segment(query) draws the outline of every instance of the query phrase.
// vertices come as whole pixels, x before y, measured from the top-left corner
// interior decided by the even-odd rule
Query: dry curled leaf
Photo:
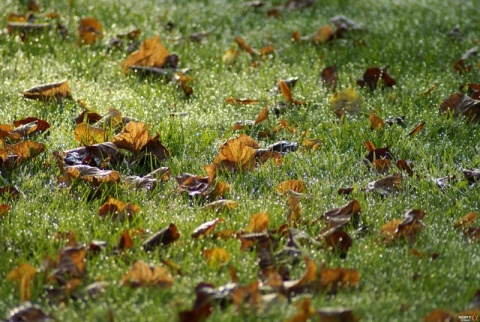
[[[256,117],[254,122],[256,122],[253,124],[257,124],[262,122],[268,119],[268,114],[269,116],[268,109],[269,108],[265,108],[260,111],[260,112]]]
[[[109,217],[113,220],[119,220],[121,221],[130,220],[140,211],[140,207],[136,205],[129,203],[125,203],[116,199],[110,197],[107,202],[102,205],[98,211],[98,215],[103,218]]]
[[[278,79],[277,82],[278,86],[280,89],[288,104],[290,104],[292,103],[296,105],[301,105],[305,104],[305,102],[294,99],[292,94],[291,91],[291,87],[287,84],[285,80]]]
[[[246,229],[244,230],[248,233],[253,233],[262,232],[266,230],[269,224],[269,218],[268,213],[264,212],[253,214]]]
[[[34,99],[42,101],[47,102],[55,101],[60,102],[64,99],[72,99],[72,93],[69,85],[67,80],[56,83],[39,85],[35,87],[23,92],[24,98]]]
[[[235,38],[234,36],[234,41],[237,43],[240,48],[248,53],[253,56],[257,55],[259,54],[257,50],[253,49],[250,45],[249,46],[243,38],[236,36]]]
[[[147,251],[153,250],[155,248],[161,246],[165,246],[170,244],[180,238],[180,234],[175,226],[172,222],[168,227],[161,230],[156,233],[146,240],[143,244],[143,248]]]
[[[162,67],[166,62],[169,55],[167,49],[163,45],[159,37],[155,35],[154,37],[146,39],[143,41],[141,48],[133,53],[123,61],[122,61],[121,65],[124,71],[127,72],[129,71],[130,67],[134,66],[157,67]]]
[[[76,126],[74,132],[74,136],[76,140],[80,143],[84,145],[92,145],[105,142],[109,133],[108,130],[101,128],[85,123],[81,123]]]
[[[122,132],[111,139],[111,142],[116,146],[121,149],[125,149],[134,153],[139,153],[142,148],[147,145],[151,137],[145,124],[140,122],[134,122],[132,121],[127,124]]]
[[[102,170],[95,167],[84,165],[76,165],[72,166],[67,166],[63,167],[64,174],[68,175],[69,178],[74,179],[78,178],[84,181],[97,185],[101,183],[116,183],[120,181],[120,173],[114,170]]]
[[[390,87],[394,86],[396,83],[394,79],[389,75],[387,71],[387,67],[383,67],[382,69],[376,67],[372,67],[367,69],[364,73],[362,78],[357,80],[357,85],[362,87],[367,86],[372,90],[376,89],[378,84],[381,79],[384,86]]]
[[[358,218],[361,211],[361,207],[357,200],[355,199],[342,207],[332,209],[324,213],[323,217],[329,228],[330,227],[340,227],[344,226],[352,220],[354,222],[358,222]]]
[[[236,201],[224,199],[216,201],[215,201],[208,204],[202,207],[201,208],[201,209],[206,210],[218,212],[222,212],[228,210],[232,210],[236,208],[237,208],[239,203]]]
[[[366,192],[370,192],[375,191],[383,196],[387,196],[392,193],[397,192],[400,190],[403,179],[402,173],[397,173],[392,175],[391,175],[375,181],[367,183]]]
[[[462,114],[469,121],[475,123],[479,120],[480,116],[480,100],[476,100],[471,98],[464,94],[454,93],[450,97],[443,101],[439,107],[440,113],[453,113],[453,117],[458,117]]]
[[[57,256],[57,264],[55,269],[53,273],[54,278],[61,284],[70,279],[71,278],[83,278],[86,273],[86,248],[80,245],[75,246],[68,246],[63,248]]]
[[[459,73],[462,74],[468,72],[472,70],[472,66],[465,65],[465,61],[466,61],[475,56],[478,54],[479,48],[477,47],[473,47],[462,54],[461,58],[454,62],[453,67],[454,71]]]
[[[385,243],[388,244],[392,242],[401,238],[407,238],[412,246],[416,236],[419,232],[423,230],[424,226],[422,220],[425,216],[425,212],[420,209],[413,209],[407,211],[403,220],[401,219],[396,219],[389,222],[383,225],[382,230],[382,235]]]
[[[306,183],[302,180],[290,180],[282,182],[281,183],[277,185],[276,190],[277,193],[281,195],[285,194],[290,191],[290,190],[295,192],[300,193],[304,192],[306,188]]]
[[[234,171],[240,170],[244,171],[253,170],[256,164],[255,160],[256,154],[255,150],[259,147],[257,142],[254,139],[242,133],[239,137],[228,140],[221,148],[213,163],[217,169],[221,170]]]
[[[407,136],[413,137],[414,136],[418,134],[424,127],[426,123],[427,122],[423,121],[407,134]]]
[[[373,111],[370,113],[369,120],[371,128],[375,130],[379,130],[383,128],[385,124],[385,123],[382,118],[378,117]]]
[[[37,305],[27,301],[27,302],[21,304],[21,305],[11,309],[7,316],[7,320],[5,321],[11,322],[22,321],[28,322],[26,321],[37,322],[44,322],[57,321],[52,316],[48,315],[43,311],[41,307]]]
[[[323,87],[330,90],[335,91],[337,86],[338,80],[338,73],[337,69],[335,65],[331,65],[333,66],[328,66],[323,69],[320,74],[320,78]]]
[[[210,234],[218,223],[223,221],[223,219],[221,218],[216,218],[216,219],[206,222],[202,224],[196,228],[195,229],[191,235],[192,238],[201,238],[205,236]]]
[[[225,99],[225,101],[227,104],[236,105],[245,105],[258,104],[259,102],[259,100],[258,99],[248,98],[241,98],[233,97],[229,97]]]
[[[121,279],[121,284],[133,287],[148,286],[157,286],[163,288],[167,288],[173,286],[174,282],[173,278],[165,267],[159,266],[151,266],[140,260],[136,260],[135,262]]]
[[[226,249],[222,248],[214,247],[216,248],[204,250],[203,253],[204,256],[207,260],[208,265],[218,266],[226,264],[229,260],[230,256],[228,251]]]

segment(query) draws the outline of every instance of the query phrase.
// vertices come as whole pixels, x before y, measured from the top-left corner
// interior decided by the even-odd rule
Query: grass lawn
[[[44,133],[27,139],[44,144],[44,151],[32,159],[15,161],[11,170],[4,158],[13,154],[11,145],[21,143],[0,126],[0,187],[15,187],[19,193],[0,192],[0,219],[0,318],[9,318],[11,310],[28,300],[59,321],[178,321],[180,312],[190,310],[199,317],[202,307],[195,312],[195,287],[202,282],[215,285],[204,289],[215,293],[202,303],[210,321],[286,320],[297,315],[299,304],[310,298],[312,311],[294,321],[315,320],[328,307],[351,309],[358,318],[367,321],[419,321],[438,308],[453,315],[479,308],[480,275],[480,219],[463,225],[470,237],[454,226],[466,214],[480,211],[479,182],[469,182],[461,171],[480,168],[480,134],[478,125],[467,122],[465,118],[439,115],[439,105],[453,93],[465,92],[467,83],[480,83],[480,59],[473,55],[465,60],[466,72],[455,72],[453,66],[467,50],[480,45],[480,8],[477,1],[397,0],[386,1],[318,0],[306,8],[291,10],[280,1],[267,1],[260,7],[245,6],[242,1],[148,1],[40,0],[40,12],[34,14],[37,23],[48,22],[52,27],[35,33],[6,32],[9,13],[27,13],[27,1],[5,0],[0,3],[4,31],[0,35],[0,124],[6,125],[30,116],[45,120],[52,126]],[[84,146],[75,138],[76,118],[83,110],[81,99],[102,116],[115,107],[124,116],[146,124],[152,139],[156,133],[171,155],[160,162],[134,159],[128,149],[120,150],[125,160],[105,167],[121,174],[120,182],[96,184],[77,179],[65,184],[57,179],[68,171],[58,166],[55,154]],[[192,197],[180,192],[176,177],[186,173],[207,176],[204,166],[214,163],[221,145],[242,133],[254,138],[261,149],[284,139],[299,148],[281,156],[281,166],[272,159],[234,171],[224,171],[218,161],[214,185],[223,182],[230,186],[222,198],[238,202],[238,208],[218,211],[201,209],[215,198]],[[122,70],[121,63],[127,56],[125,39],[121,48],[112,48],[111,38],[140,28],[139,43],[158,34],[167,51],[180,57],[178,68],[187,68],[193,93],[187,96],[179,85],[157,76],[144,76]],[[24,99],[23,92],[38,85],[68,80],[73,98],[52,102]],[[354,199],[361,209],[360,215],[344,210],[342,231],[352,238],[351,248],[346,247],[345,236],[335,234],[329,239],[320,235],[333,226],[324,216],[327,211],[350,204]],[[146,174],[161,166],[170,168],[170,178],[159,183],[154,189],[133,189],[125,183],[127,176]],[[320,27],[333,25],[330,19],[341,14],[359,26],[327,41],[321,34],[293,41],[294,30],[302,37],[315,34]],[[126,274],[138,259],[157,268],[163,282],[156,286],[151,276],[138,287],[131,286]],[[110,197],[140,207],[130,220],[115,220],[114,215],[99,216],[99,209]],[[396,86],[384,86],[381,79],[374,90],[356,85],[367,68],[387,66]],[[82,18],[93,17],[102,24],[104,37],[89,45],[80,45],[77,29]],[[347,89],[358,95],[356,113],[346,112],[340,119],[333,111],[332,96]],[[155,233],[170,226],[173,222],[181,236],[174,242],[145,251],[142,244]],[[365,159],[367,140],[377,148],[390,147],[390,166],[378,169]],[[402,172],[402,180],[391,194],[368,191],[369,183]],[[302,180],[305,185],[302,197],[289,197],[276,191],[279,184],[288,180]],[[319,74],[325,67],[335,65],[339,73],[335,92],[322,86]],[[270,93],[278,80],[298,77],[290,104],[281,91]],[[190,237],[197,226],[219,217],[224,220],[202,239]],[[329,284],[327,269],[348,269],[361,279],[345,283],[335,276]],[[383,120],[404,116],[402,123],[371,129],[370,111]],[[264,122],[233,131],[234,122],[254,120],[264,107],[270,113]],[[265,55],[250,54],[234,41],[240,36],[253,48],[275,47],[273,52]],[[268,233],[249,222],[256,213],[268,213]],[[229,259],[223,263],[222,255],[210,262],[203,253],[216,248],[227,250]],[[260,235],[249,250],[241,251],[250,231]],[[399,159],[413,164],[413,176],[395,166]],[[226,98],[253,98],[257,104],[229,104]],[[214,238],[213,234],[227,230],[237,231],[237,238]],[[408,209],[422,209],[413,221],[402,221]],[[285,247],[297,229],[312,238],[293,237],[295,246]],[[188,37],[204,30],[210,33],[199,43]],[[20,264],[30,264],[34,271],[15,275]],[[304,146],[304,137],[319,140],[315,149]],[[133,245],[118,244],[126,231],[132,237]],[[89,295],[85,288],[95,282],[104,282]],[[102,241],[106,246],[95,254],[93,242]],[[107,128],[107,141],[122,131]],[[340,195],[337,190],[346,187],[354,188],[352,194]],[[407,134],[424,121],[424,127],[417,134]],[[458,24],[462,37],[448,34]],[[61,37],[56,21],[69,31]],[[302,211],[288,211],[299,200]],[[44,17],[53,11],[59,14],[58,20]],[[343,239],[331,250],[331,238]],[[236,58],[226,53],[230,49],[239,50]],[[272,230],[287,224],[283,234]],[[277,7],[278,18],[267,16]],[[393,225],[391,240],[385,231]],[[166,261],[176,264],[180,270],[168,266]],[[437,184],[436,178],[452,177]]]

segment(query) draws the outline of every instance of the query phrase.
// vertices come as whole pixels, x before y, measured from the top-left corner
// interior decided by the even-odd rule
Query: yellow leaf
[[[171,287],[174,282],[173,278],[166,268],[159,266],[154,267],[147,264],[140,260],[137,260],[130,268],[124,276],[122,277],[121,282],[122,285],[128,285],[132,287],[147,286]]]
[[[362,101],[360,96],[357,91],[351,88],[347,88],[340,92],[334,93],[330,99],[330,103],[335,112],[340,111],[346,111],[350,113],[356,113],[360,112],[361,108]]]
[[[143,43],[140,49],[133,53],[123,61],[122,61],[121,65],[124,71],[127,72],[129,71],[129,67],[134,66],[157,67],[162,67],[165,63],[167,59],[169,54],[167,50],[163,45],[158,35],[153,37],[146,39]]]
[[[227,250],[222,248],[215,248],[211,249],[205,250],[202,252],[207,260],[208,265],[219,266],[225,264],[229,261],[229,254]]]
[[[76,126],[74,132],[74,136],[77,141],[82,144],[88,146],[93,145],[98,143],[102,143],[106,141],[109,132],[101,128],[90,125],[86,123],[81,123]]]
[[[27,301],[31,298],[30,281],[34,277],[36,273],[36,269],[32,266],[26,263],[22,263],[15,269],[11,271],[7,274],[7,279],[18,283],[19,285],[20,295],[21,301]]]
[[[119,148],[128,150],[132,152],[137,153],[152,139],[144,123],[130,121],[125,127],[122,133],[119,134],[112,138],[111,141],[113,143]]]
[[[269,218],[268,213],[262,212],[263,213],[258,213],[253,215],[246,229],[246,232],[253,233],[261,232],[267,229],[269,222]]]
[[[222,60],[223,64],[228,65],[233,65],[236,61],[237,58],[239,54],[238,50],[233,48],[228,50],[227,50],[222,57]]]

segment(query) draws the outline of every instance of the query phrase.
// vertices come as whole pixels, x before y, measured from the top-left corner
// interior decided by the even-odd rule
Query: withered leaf
[[[227,65],[231,65],[235,63],[239,54],[239,51],[236,49],[232,48],[228,50],[227,50],[222,57],[222,62]]]
[[[196,299],[191,310],[183,311],[179,313],[179,317],[181,322],[200,322],[205,320],[211,313],[213,308],[211,302],[212,294],[215,294],[215,290],[214,285],[205,283],[199,283],[195,288]]]
[[[214,247],[216,248],[204,250],[203,253],[204,256],[207,260],[208,265],[218,266],[226,264],[229,260],[230,256],[228,251],[226,249],[222,248]]]
[[[427,122],[423,121],[407,134],[407,136],[413,137],[414,136],[418,134],[424,127],[426,123]]]
[[[281,183],[277,185],[276,190],[277,193],[281,195],[285,194],[289,191],[291,190],[300,193],[304,192],[306,188],[306,183],[302,180],[289,180]]]
[[[375,181],[367,183],[366,191],[369,192],[373,191],[378,193],[383,196],[387,196],[392,193],[400,190],[403,179],[402,173],[398,173],[391,175]]]
[[[25,141],[12,145],[7,145],[6,148],[13,154],[23,159],[33,158],[43,152],[45,148],[44,144],[32,141]]]
[[[333,66],[328,66],[323,69],[320,74],[320,78],[323,86],[324,87],[330,90],[335,91],[337,86],[338,80],[338,73],[337,69],[335,65],[331,65]]]
[[[257,124],[262,122],[268,119],[268,108],[264,108],[264,109],[260,111],[260,113],[256,116],[255,123],[253,124]]]
[[[387,71],[387,67],[383,67],[382,69],[376,67],[372,67],[367,69],[364,73],[362,78],[357,80],[357,85],[362,87],[367,86],[372,90],[376,89],[376,88],[381,78],[383,86],[391,87],[396,84],[395,80],[389,75]]]
[[[467,92],[469,96],[473,99],[479,100],[480,98],[480,84],[470,83],[467,86]]]
[[[337,192],[340,195],[349,195],[353,192],[354,188],[352,187],[342,187],[338,189]]]
[[[470,212],[458,220],[454,223],[454,227],[458,229],[463,229],[467,227],[471,226],[476,219],[478,215],[478,214],[474,212]]]
[[[56,83],[48,84],[43,84],[35,87],[23,92],[24,98],[34,99],[42,101],[47,102],[55,101],[60,102],[64,99],[72,99],[72,93],[69,85],[67,80]]]
[[[140,207],[136,205],[129,203],[125,203],[116,199],[109,197],[108,201],[103,204],[98,211],[98,215],[103,218],[105,218],[108,216],[113,220],[119,220],[121,221],[130,220],[140,211]]]
[[[148,191],[154,190],[159,182],[165,182],[170,178],[171,170],[169,167],[161,167],[142,177],[136,176],[128,176],[123,179],[127,187],[133,187],[136,189],[145,189]]]
[[[6,321],[11,322],[21,321],[44,322],[57,321],[52,316],[48,315],[43,311],[41,307],[37,305],[30,302],[26,302],[10,310],[7,317]]]
[[[407,160],[401,159],[397,161],[395,165],[400,170],[407,172],[407,173],[411,178],[413,175],[413,164]]]
[[[357,270],[353,269],[347,269],[339,267],[335,268],[326,268],[322,267],[320,270],[320,280],[318,285],[322,290],[329,289],[334,292],[337,288],[354,287],[357,285],[360,280],[360,275]]]
[[[386,244],[390,243],[403,237],[408,238],[410,244],[413,244],[417,233],[424,229],[424,225],[422,219],[424,218],[425,212],[420,209],[415,209],[406,211],[404,219],[396,219],[389,222],[383,225],[382,230],[382,235]]]
[[[217,224],[224,220],[221,218],[216,218],[216,219],[206,222],[202,224],[195,229],[191,235],[192,238],[201,238],[211,233]]]
[[[168,227],[161,230],[156,233],[149,238],[143,243],[143,247],[146,251],[150,251],[157,247],[170,244],[180,238],[180,234],[174,224],[170,223]]]
[[[460,73],[465,73],[471,70],[472,68],[471,66],[467,66],[465,65],[465,61],[477,55],[479,50],[478,47],[473,47],[462,54],[461,58],[454,62],[453,67],[454,71]]]
[[[333,26],[328,25],[327,26],[323,26],[319,28],[313,36],[312,39],[315,44],[320,43],[322,44],[327,42],[333,39],[335,33],[332,27]]]
[[[140,122],[134,122],[132,121],[127,124],[122,132],[111,139],[111,142],[121,149],[125,149],[134,153],[139,153],[142,148],[146,146],[148,142],[152,139],[145,124]]]
[[[332,308],[323,308],[316,311],[316,315],[320,317],[320,321],[332,321],[353,322],[357,322],[361,319],[355,314],[353,310],[349,308],[337,307]]]
[[[292,103],[296,105],[301,105],[305,104],[305,102],[294,99],[292,93],[291,94],[291,89],[285,81],[281,79],[278,79],[277,82],[278,86],[280,89],[288,104]]]
[[[288,200],[288,201],[287,222],[295,224],[295,223],[299,222],[302,213],[301,198],[298,196],[290,196]]]
[[[9,132],[9,137],[17,140],[26,137],[34,135],[39,133],[43,133],[50,128],[50,124],[47,121],[32,117],[30,117],[25,119],[14,121],[15,128]]]
[[[375,148],[371,142],[367,141],[365,144],[369,152],[365,158],[367,160],[371,163],[374,163],[374,160],[381,159],[386,159],[391,160],[393,159],[393,155],[389,149],[389,147],[377,148]]]
[[[353,220],[354,223],[358,222],[358,218],[361,211],[361,207],[357,200],[355,199],[342,207],[332,209],[324,213],[323,217],[325,221],[329,227],[341,227]]]
[[[471,169],[467,170],[464,170],[462,171],[465,177],[468,181],[469,183],[473,183],[477,181],[480,181],[480,169]]]
[[[64,276],[71,278],[82,278],[86,273],[86,268],[85,259],[87,251],[84,246],[78,245],[80,246],[68,246],[62,249],[57,256],[57,264],[56,268],[53,273],[54,277],[60,282],[65,281]]]
[[[224,199],[220,200],[218,200],[210,203],[202,207],[200,209],[218,212],[222,212],[228,210],[232,210],[236,208],[237,208],[239,203],[236,201]]]
[[[306,322],[308,321],[310,317],[314,315],[316,311],[315,309],[311,307],[311,300],[310,298],[306,298],[301,302],[294,303],[297,308],[297,313],[293,316],[284,322]]]
[[[106,143],[97,144],[65,151],[64,152],[64,157],[63,161],[68,165],[78,165],[82,164],[100,168],[104,168],[110,165],[117,165],[123,160],[124,156],[119,152],[117,148],[113,143],[109,142],[104,142]]]
[[[358,92],[351,88],[347,88],[340,92],[335,92],[330,98],[329,102],[333,109],[336,114],[341,116],[346,112],[354,114],[361,111],[362,100]]]
[[[78,28],[79,36],[80,38],[79,43],[84,43],[82,44],[90,45],[94,43],[99,39],[103,38],[104,33],[103,32],[103,28],[100,22],[94,18],[88,17],[89,18],[84,18],[80,20],[80,24]]]
[[[253,56],[258,54],[257,50],[254,49],[246,43],[246,41],[242,38],[237,36],[233,38],[235,39],[234,40],[242,50],[244,50],[248,53]]]
[[[219,153],[215,158],[213,162],[217,169],[231,171],[241,170],[246,171],[255,169],[255,159],[256,153],[255,149],[259,147],[257,142],[254,139],[242,133],[239,137],[228,140],[220,149]]]
[[[327,227],[321,231],[319,236],[317,240],[321,241],[323,240],[328,248],[332,249],[331,250],[339,253],[341,258],[345,258],[347,254],[348,250],[351,246],[353,242],[351,237],[343,230],[342,226],[337,225],[332,228]]]
[[[269,224],[269,218],[268,213],[264,212],[260,212],[262,213],[257,213],[253,215],[252,216],[247,227],[245,231],[249,233],[254,233],[261,232],[266,230]]]
[[[117,248],[119,249],[117,250],[123,251],[127,249],[129,249],[133,247],[133,240],[128,231],[126,231],[121,234],[119,242]]]
[[[82,144],[87,145],[92,145],[105,142],[107,138],[108,134],[108,130],[101,128],[85,123],[81,123],[76,126],[74,132],[74,136],[76,140]]]
[[[287,293],[301,293],[312,286],[312,283],[317,280],[317,272],[318,268],[314,261],[308,257],[305,258],[306,269],[303,276],[298,280],[289,281],[285,286]]]
[[[370,124],[371,128],[375,130],[379,130],[383,128],[385,124],[385,122],[372,111],[370,114],[369,119]]]
[[[10,209],[10,206],[7,204],[0,204],[0,218],[1,220],[2,216],[6,215]]]
[[[258,99],[248,98],[241,98],[233,97],[229,97],[225,99],[225,101],[227,104],[238,105],[245,105],[258,104],[259,102],[259,100]]]
[[[18,267],[11,271],[7,275],[7,279],[15,282],[19,284],[20,298],[21,301],[26,301],[30,300],[31,296],[30,282],[36,273],[36,268],[26,263],[21,263]]]
[[[116,183],[120,181],[120,173],[114,170],[101,170],[95,167],[84,165],[74,165],[72,166],[65,166],[63,169],[66,174],[73,179],[79,178],[84,181],[92,183],[96,185],[102,183]]]
[[[462,115],[466,117],[468,121],[475,123],[479,120],[480,116],[480,100],[476,100],[471,98],[464,94],[454,93],[450,97],[443,101],[439,107],[440,113],[453,113],[453,117],[458,117]]]
[[[161,266],[157,266],[153,267],[140,260],[136,260],[135,262],[121,279],[121,284],[125,286],[126,285],[133,287],[148,286],[156,286],[164,288],[171,287],[174,283],[174,279],[170,274],[167,269]]]
[[[0,187],[0,197],[5,199],[7,200],[14,199],[18,198],[18,197],[20,193],[15,187],[11,186],[2,186],[4,187]]]
[[[423,320],[425,322],[438,322],[442,321],[443,322],[445,321],[450,322],[456,321],[456,316],[454,315],[450,312],[444,310],[436,309],[425,316]]]
[[[167,49],[163,45],[159,37],[155,36],[147,39],[142,43],[141,49],[133,53],[123,61],[122,61],[121,65],[124,71],[128,72],[130,67],[134,66],[157,67],[162,67],[166,62],[169,55]]]

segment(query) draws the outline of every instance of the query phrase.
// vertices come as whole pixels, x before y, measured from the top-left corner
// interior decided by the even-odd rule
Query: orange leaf
[[[13,154],[18,156],[21,158],[25,159],[32,158],[38,155],[43,152],[45,147],[44,144],[32,141],[23,141],[23,142],[16,144],[7,146],[7,150],[11,151]]]
[[[260,112],[257,116],[255,120],[255,124],[261,123],[262,122],[268,119],[268,114],[269,116],[268,109],[269,108],[265,108],[260,111]]]
[[[91,182],[95,184],[102,183],[115,183],[120,181],[120,173],[114,170],[101,170],[95,167],[88,166],[84,165],[77,165],[71,166],[64,167],[64,171],[73,179],[78,178],[82,179],[82,180],[87,182]]]
[[[225,99],[225,101],[227,104],[238,105],[248,105],[260,103],[258,99],[246,98],[229,97]]]
[[[292,281],[292,285],[287,287],[288,292],[299,293],[303,291],[306,288],[313,282],[317,280],[317,271],[318,269],[316,264],[309,257],[305,257],[306,270],[302,278],[296,281]]]
[[[0,204],[0,220],[2,215],[3,216],[7,214],[10,209],[10,206],[7,204]]]
[[[301,202],[300,203],[301,198],[296,196],[290,196],[288,200],[288,208],[287,219],[288,223],[292,223],[294,224],[298,222],[300,218],[302,213],[302,209]]]
[[[221,147],[219,152],[213,162],[217,169],[230,171],[241,170],[246,171],[255,169],[255,162],[256,150],[258,147],[258,143],[254,139],[242,133],[239,137],[229,140]]]
[[[456,316],[454,315],[450,312],[444,310],[436,309],[425,316],[423,321],[426,322],[437,322],[452,321],[456,321]]]
[[[22,263],[15,269],[11,271],[7,274],[7,279],[19,283],[20,297],[21,301],[26,301],[30,300],[31,296],[30,283],[31,279],[36,275],[36,269],[32,266],[26,263]]]
[[[158,286],[164,288],[173,286],[174,280],[166,268],[159,266],[154,267],[147,264],[140,260],[136,260],[135,262],[121,279],[121,283],[123,286],[127,285],[132,287],[147,286]]]
[[[324,87],[333,91],[337,90],[336,89],[337,84],[338,80],[338,74],[337,69],[335,65],[330,66],[326,67],[321,71],[320,78]]]
[[[239,37],[234,37],[235,42],[237,43],[239,47],[247,52],[251,55],[256,55],[258,54],[256,50],[249,46],[243,38]]]
[[[331,227],[337,227],[344,226],[352,220],[352,216],[354,221],[358,220],[358,217],[361,211],[361,207],[357,200],[355,199],[342,207],[332,209],[324,213],[323,217],[326,223]]]
[[[46,102],[53,101],[61,102],[65,98],[72,99],[71,92],[67,79],[63,81],[58,83],[47,84],[43,84],[35,87],[23,92],[24,98],[34,99]]]
[[[129,249],[133,247],[133,241],[128,231],[126,231],[122,233],[117,247],[120,251],[125,251],[123,250]]]
[[[462,115],[466,117],[469,122],[476,123],[480,118],[480,100],[476,100],[471,98],[464,94],[454,93],[450,97],[443,101],[439,107],[440,113],[446,113],[453,112],[453,117],[458,117]]]
[[[262,212],[263,213],[258,213],[253,215],[246,229],[246,232],[251,233],[263,232],[263,231],[267,229],[269,222],[269,218],[268,213]]]
[[[279,87],[287,102],[287,103],[291,103],[294,100],[290,89],[286,83],[285,81],[279,79],[278,81],[277,79],[277,83]]]
[[[262,48],[261,48],[259,52],[260,56],[265,56],[275,51],[275,47],[271,45],[268,45],[266,46]]]
[[[180,238],[180,234],[175,226],[172,222],[168,227],[159,231],[149,238],[143,243],[143,248],[147,251],[153,250],[156,247],[162,245],[168,245],[172,243],[176,240]]]
[[[333,28],[330,26],[324,26],[319,28],[313,37],[313,42],[316,43],[325,43],[329,41],[333,38],[334,34]]]
[[[423,121],[407,134],[407,136],[413,136],[419,133],[424,127],[426,123],[427,122]]]
[[[144,41],[140,49],[133,53],[123,61],[122,61],[121,65],[124,71],[127,72],[129,71],[129,67],[134,66],[157,67],[162,67],[167,60],[169,54],[158,36],[154,36],[153,38],[149,38]]]
[[[65,274],[72,278],[82,278],[86,273],[86,268],[85,259],[87,251],[86,251],[85,247],[81,246],[68,246],[62,249],[57,256],[57,266],[55,271],[54,276],[57,280],[61,280],[65,278]]]
[[[382,129],[384,126],[385,122],[372,111],[369,118],[370,124],[372,129],[377,130]]]
[[[227,263],[229,260],[230,255],[226,249],[220,248],[214,247],[216,248],[205,250],[204,249],[203,254],[207,261],[208,265],[219,266]]]
[[[209,210],[217,212],[221,212],[226,210],[230,210],[234,209],[238,207],[238,202],[236,201],[223,199],[221,200],[215,201],[208,204],[202,207],[201,209],[205,210]]]
[[[142,148],[152,139],[144,123],[131,121],[127,124],[122,132],[111,139],[111,142],[115,144],[119,148],[128,150],[135,153],[139,153]]]
[[[126,219],[130,220],[140,211],[140,207],[137,206],[130,203],[124,203],[120,201],[110,197],[107,202],[102,205],[98,211],[98,215],[103,218],[110,216],[113,221],[118,219],[123,222]]]
[[[301,193],[305,190],[306,186],[306,183],[302,180],[289,180],[283,182],[278,185],[277,184],[276,192],[279,194],[284,194],[291,190],[296,192]]]
[[[79,34],[80,38],[80,42],[87,45],[90,45],[94,43],[99,39],[103,38],[103,28],[99,21],[90,17],[88,18],[81,19],[78,29]]]
[[[224,220],[220,218],[216,218],[216,219],[204,223],[196,228],[193,232],[191,236],[193,238],[200,238],[210,234],[218,223],[223,221]]]
[[[367,141],[365,142],[365,146],[367,150],[367,151],[372,152],[376,149],[374,145],[371,141]]]
[[[478,215],[478,214],[474,212],[470,212],[458,220],[454,223],[454,227],[458,229],[463,229],[467,227],[471,226],[476,219]]]
[[[102,143],[106,141],[108,135],[108,131],[102,128],[97,127],[90,125],[86,123],[81,123],[76,126],[74,132],[74,136],[77,141],[84,145],[93,145],[98,143]]]
[[[357,285],[360,280],[360,275],[357,270],[351,269],[346,269],[338,267],[336,268],[321,268],[320,273],[320,287],[323,289],[330,289],[334,290],[340,287],[352,287]]]

